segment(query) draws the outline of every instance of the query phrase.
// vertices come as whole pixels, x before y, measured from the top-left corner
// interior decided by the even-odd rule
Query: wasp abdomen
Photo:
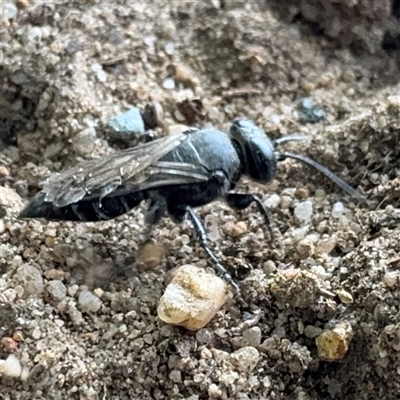
[[[110,197],[106,197],[101,200],[98,198],[85,199],[62,207],[57,207],[51,202],[46,202],[44,193],[40,192],[23,211],[20,215],[21,218],[44,218],[50,220],[79,221],[84,222],[93,222],[113,219],[128,212],[139,204],[144,198],[141,192]]]

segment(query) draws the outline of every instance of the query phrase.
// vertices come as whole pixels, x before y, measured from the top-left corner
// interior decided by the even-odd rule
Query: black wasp
[[[83,162],[68,171],[51,176],[44,184],[42,190],[35,196],[21,213],[19,218],[44,218],[50,220],[63,220],[88,222],[112,219],[128,212],[145,200],[150,201],[145,222],[151,226],[159,222],[166,211],[176,223],[182,222],[186,216],[190,219],[201,245],[212,261],[218,273],[222,275],[236,288],[238,287],[210,249],[205,228],[193,208],[207,204],[217,199],[224,199],[231,208],[238,210],[244,209],[254,202],[263,216],[271,234],[271,220],[267,209],[257,195],[232,192],[243,174],[255,181],[266,184],[275,178],[277,163],[289,157],[313,166],[358,200],[366,201],[365,197],[327,169],[314,161],[304,156],[288,152],[277,152],[276,148],[280,145],[291,141],[301,140],[305,137],[297,135],[282,137],[272,142],[264,132],[248,119],[236,119],[232,125],[228,134],[213,128],[201,129],[190,129],[185,132],[160,138],[151,142],[132,148],[112,153],[101,158]]]

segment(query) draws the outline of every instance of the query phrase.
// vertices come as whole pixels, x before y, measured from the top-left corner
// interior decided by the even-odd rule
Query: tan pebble
[[[183,83],[189,83],[195,86],[197,86],[199,82],[194,73],[189,67],[185,65],[180,63],[177,63],[173,66],[175,66],[175,79]]]
[[[32,1],[30,0],[16,0],[16,4],[19,9],[24,10],[31,6],[32,5]]]
[[[400,95],[393,95],[388,97],[389,106],[394,109],[400,110]]]
[[[309,190],[306,188],[298,188],[295,193],[295,196],[300,199],[304,199],[309,197]]]
[[[250,373],[257,365],[259,361],[260,357],[259,351],[255,347],[249,346],[245,346],[236,351],[232,353],[228,359],[228,361],[234,365],[238,370],[243,372]]]
[[[24,341],[24,339],[23,335],[21,331],[15,331],[12,338],[13,338],[14,341],[19,342]]]
[[[320,77],[319,84],[324,87],[328,87],[332,85],[334,83],[335,77],[332,72],[326,72]]]
[[[330,254],[336,246],[338,241],[338,239],[336,235],[332,235],[332,236],[326,239],[322,239],[318,241],[317,248],[316,252],[320,254]]]
[[[353,303],[354,300],[352,295],[348,292],[345,290],[341,289],[336,292],[336,293],[342,303],[347,304],[349,304]]]
[[[164,248],[160,245],[148,243],[141,248],[139,252],[137,261],[142,264],[147,268],[154,268],[160,265],[164,258]]]
[[[61,270],[53,269],[49,269],[44,272],[45,277],[50,280],[63,280],[65,276],[65,272]]]
[[[56,242],[56,238],[52,236],[47,236],[45,239],[45,243],[46,247],[54,247],[54,246]]]
[[[10,173],[7,167],[3,165],[0,165],[0,176],[5,177],[10,175]]]
[[[223,280],[215,275],[208,273],[203,269],[190,265],[186,265],[177,269],[175,275],[165,291],[159,302],[158,311],[158,315],[160,319],[167,323],[182,326],[190,330],[197,330],[203,328],[213,317],[219,310],[225,302],[227,297],[227,285]]]
[[[31,259],[36,257],[37,254],[34,248],[31,247],[27,247],[23,252],[23,257],[27,259]]]
[[[227,233],[232,237],[238,237],[242,235],[247,232],[247,226],[245,222],[241,221],[231,226],[227,227]]]
[[[383,277],[383,282],[386,286],[391,287],[393,287],[400,282],[400,271],[386,271],[386,272]]]
[[[311,91],[315,90],[315,84],[311,82],[307,82],[302,85],[304,90],[306,90],[308,92],[313,92]]]
[[[93,293],[99,298],[101,298],[104,293],[104,290],[100,288],[95,288],[97,289],[94,289]]]
[[[316,343],[319,357],[326,361],[336,361],[342,359],[345,355],[347,353],[349,344],[353,336],[353,329],[348,321],[342,321],[337,324],[332,330],[326,330],[320,335],[316,339]]]

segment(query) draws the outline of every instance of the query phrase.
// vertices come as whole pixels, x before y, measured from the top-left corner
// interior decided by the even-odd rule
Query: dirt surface
[[[212,0],[195,2],[71,1],[32,2],[19,0],[17,15],[1,25],[0,214],[0,358],[5,359],[12,352],[29,373],[29,379],[0,377],[0,399],[299,399],[398,399],[400,391],[400,83],[400,6],[397,0],[238,2]],[[164,107],[164,128],[156,130],[158,136],[177,130],[184,121],[177,104],[185,100],[201,100],[194,105],[203,109],[196,126],[213,126],[227,131],[234,117],[250,117],[273,138],[298,132],[312,137],[311,144],[296,144],[288,147],[314,158],[366,194],[374,203],[373,208],[358,204],[315,170],[292,161],[281,162],[275,181],[269,187],[243,180],[239,190],[260,194],[269,206],[281,234],[282,249],[272,247],[255,206],[237,214],[220,201],[198,210],[212,236],[212,245],[222,262],[240,284],[247,307],[231,299],[206,327],[194,334],[162,323],[157,316],[157,305],[165,287],[165,271],[184,263],[210,267],[187,222],[179,226],[166,219],[151,233],[166,254],[160,266],[144,269],[131,260],[143,244],[143,206],[114,221],[82,224],[16,220],[24,200],[36,193],[39,180],[51,172],[65,169],[84,159],[100,156],[123,145],[110,139],[105,128],[108,119],[126,109],[157,101]],[[333,330],[339,323],[352,332],[343,339],[342,359],[330,362],[319,357],[316,341],[324,329]],[[318,123],[302,123],[297,106],[303,97],[311,97],[327,116]],[[309,202],[313,205],[310,220],[300,221],[295,212]],[[232,224],[240,221],[243,234],[231,237]]]

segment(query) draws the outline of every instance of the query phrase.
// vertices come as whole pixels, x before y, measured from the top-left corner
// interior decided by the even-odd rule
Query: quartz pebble
[[[260,327],[255,326],[245,330],[242,335],[243,339],[243,343],[244,342],[246,346],[250,346],[255,347],[259,346],[261,342],[261,337],[262,335]]]
[[[234,352],[228,357],[228,361],[236,367],[239,371],[249,373],[256,367],[259,361],[260,357],[259,351],[255,348],[251,346],[246,346]]]
[[[316,343],[319,357],[326,361],[336,361],[344,357],[347,352],[349,344],[353,336],[353,331],[351,326],[348,321],[341,321],[332,329],[327,330],[323,331],[321,335],[316,338]]]
[[[306,222],[310,220],[313,214],[313,206],[311,201],[305,201],[300,203],[295,207],[294,212],[294,213],[298,220],[302,222]]]
[[[95,149],[96,145],[95,143],[96,137],[96,130],[92,127],[90,127],[78,133],[73,139],[72,143],[75,150],[80,154],[84,155],[92,153]]]
[[[345,210],[343,203],[339,202],[338,202],[333,205],[331,213],[332,218],[338,219],[339,218],[342,216]]]
[[[87,290],[85,290],[80,293],[78,301],[81,307],[82,311],[89,312],[96,312],[100,310],[102,303],[102,301],[96,296],[91,292]]]
[[[273,194],[269,196],[264,202],[265,207],[274,209],[278,207],[281,201],[281,200],[280,196],[276,194]]]
[[[19,378],[23,381],[27,379],[29,374],[29,370],[21,365],[20,361],[15,355],[11,354],[4,360],[0,360],[0,376],[3,375],[9,377],[15,378]]]
[[[177,269],[174,277],[167,287],[159,302],[158,311],[158,315],[160,319],[167,323],[183,326],[188,329],[193,331],[203,328],[213,317],[226,301],[227,295],[227,285],[222,279],[212,274],[206,272],[201,268],[190,265],[186,265]]]

